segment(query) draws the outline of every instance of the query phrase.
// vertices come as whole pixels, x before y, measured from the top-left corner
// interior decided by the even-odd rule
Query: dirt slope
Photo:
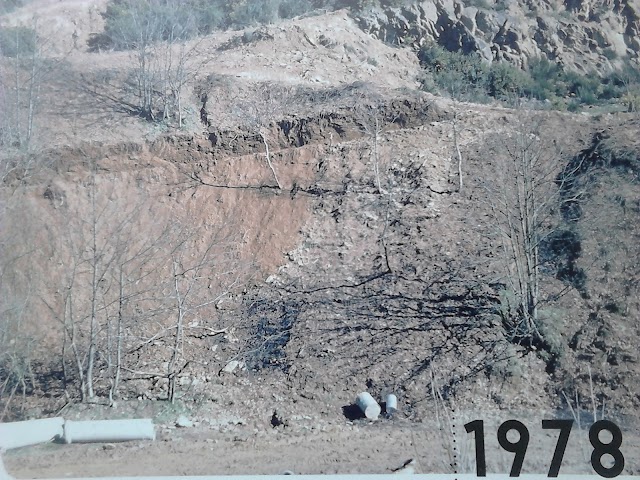
[[[638,119],[630,115],[580,115],[543,111],[525,113],[502,106],[454,103],[415,90],[419,64],[409,49],[390,47],[362,32],[344,11],[264,27],[251,34],[224,32],[193,43],[199,68],[185,94],[187,125],[179,131],[160,123],[147,123],[124,108],[132,93],[122,90],[131,58],[127,52],[89,53],[80,48],[66,55],[67,39],[54,44],[50,81],[42,87],[42,110],[32,157],[43,166],[28,177],[8,176],[2,190],[4,228],[13,234],[2,246],[20,253],[13,297],[35,298],[21,327],[31,335],[38,383],[29,393],[25,417],[61,413],[72,418],[153,416],[162,435],[159,442],[128,447],[50,447],[11,453],[8,467],[19,476],[64,475],[144,474],[272,473],[288,468],[305,473],[384,472],[415,456],[423,473],[447,470],[453,444],[447,417],[455,408],[457,433],[463,437],[462,422],[479,417],[526,419],[536,429],[541,417],[568,416],[566,393],[587,424],[593,401],[622,426],[629,444],[627,473],[637,474],[637,421],[639,373],[635,341],[639,326],[638,239]],[[178,375],[180,400],[175,407],[165,403],[169,381],[164,374],[173,345],[167,333],[176,318],[167,313],[167,281],[132,308],[125,341],[127,369],[117,403],[106,407],[110,373],[102,357],[97,377],[98,405],[76,405],[64,395],[61,362],[50,352],[59,352],[65,312],[65,277],[74,265],[81,265],[79,279],[85,281],[94,197],[104,214],[100,239],[108,246],[122,217],[137,205],[142,212],[130,228],[134,243],[156,236],[165,225],[187,224],[199,230],[182,260],[187,264],[222,230],[229,240],[232,262],[217,270],[237,273],[242,282],[188,319],[187,328],[203,327],[218,333],[189,335],[183,346],[185,365]],[[575,217],[554,211],[561,245],[544,273],[544,292],[553,297],[546,314],[555,350],[510,343],[498,315],[502,278],[497,266],[500,253],[486,193],[497,167],[486,146],[507,137],[524,114],[543,119],[542,137],[559,144],[558,164],[583,159],[592,166],[579,180],[586,191]],[[371,423],[351,417],[353,396],[364,389],[379,397],[393,390],[400,398],[401,411],[395,419]],[[280,98],[267,125],[233,113],[266,98]],[[584,443],[572,443],[567,465],[571,473],[590,471]],[[74,11],[88,15],[89,4],[67,1],[50,13],[62,15],[66,30]],[[549,441],[536,437],[538,456],[525,469],[544,473]],[[461,190],[452,125],[455,113],[464,184]],[[201,290],[204,300],[218,292],[215,269]],[[182,412],[199,424],[183,432],[173,427]],[[87,308],[91,296],[83,289],[73,304]],[[174,263],[169,260],[146,278],[165,275]],[[468,447],[458,469],[473,468]],[[492,468],[504,470],[505,458],[492,458]],[[106,299],[115,283],[98,284]],[[273,410],[287,426],[272,427]],[[158,297],[163,308],[148,314]],[[27,9],[8,19],[26,18]]]

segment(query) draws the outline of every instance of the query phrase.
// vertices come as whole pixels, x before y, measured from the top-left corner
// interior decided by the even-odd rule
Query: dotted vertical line
[[[452,406],[452,434],[453,448],[454,474],[458,475],[458,447],[456,439],[456,422],[457,424],[455,406]]]

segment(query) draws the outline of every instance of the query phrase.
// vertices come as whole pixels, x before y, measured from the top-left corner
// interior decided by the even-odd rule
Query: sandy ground
[[[288,470],[301,474],[373,474],[390,473],[412,458],[414,473],[470,473],[475,471],[473,436],[464,432],[464,423],[471,418],[482,418],[471,414],[464,414],[455,424],[457,452],[446,427],[440,430],[436,422],[412,423],[404,419],[378,421],[331,419],[311,422],[302,418],[292,426],[273,428],[269,426],[260,428],[251,422],[219,428],[201,425],[193,428],[161,430],[155,442],[132,442],[120,444],[97,444],[75,445],[51,444],[15,450],[4,454],[4,462],[8,472],[18,478],[60,478],[81,476],[259,474],[278,474]],[[528,426],[531,437],[522,473],[547,473],[556,443],[557,431],[542,431],[537,421],[520,418]],[[593,474],[589,461],[592,451],[588,439],[588,429],[573,428],[562,464],[561,474]],[[509,473],[513,455],[499,449],[496,439],[497,424],[516,415],[503,412],[486,417],[485,430],[488,473]],[[623,452],[626,461],[625,474],[640,474],[640,439],[638,429],[623,426]],[[450,467],[455,454],[456,468]]]

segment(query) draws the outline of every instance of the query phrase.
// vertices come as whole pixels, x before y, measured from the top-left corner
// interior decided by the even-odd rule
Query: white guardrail
[[[65,420],[59,416],[54,418],[39,419],[7,423],[0,423],[0,450],[6,450],[44,443],[59,439],[67,443],[110,442],[120,442],[134,440],[155,440],[155,429],[151,419],[132,419],[88,421],[77,421]]]

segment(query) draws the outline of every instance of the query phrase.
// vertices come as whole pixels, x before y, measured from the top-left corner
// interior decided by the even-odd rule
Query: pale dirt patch
[[[99,33],[103,30],[104,22],[100,14],[106,7],[108,0],[34,0],[29,2],[23,7],[7,15],[0,17],[0,24],[13,26],[22,25],[29,27],[37,25],[38,31],[45,41],[45,51],[48,56],[57,57],[67,55],[73,51],[76,44],[79,51],[86,51],[86,46],[91,34]],[[73,38],[74,31],[78,35],[75,44]]]

